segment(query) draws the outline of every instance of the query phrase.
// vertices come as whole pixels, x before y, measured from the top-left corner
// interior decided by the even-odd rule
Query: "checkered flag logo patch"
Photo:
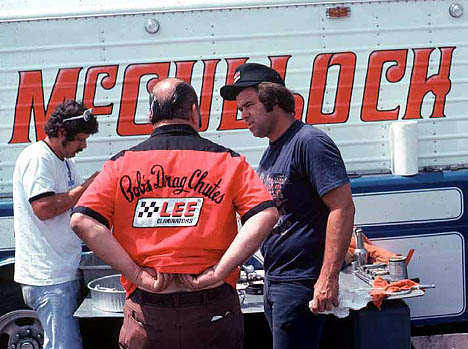
[[[134,215],[133,226],[136,227],[165,227],[188,226],[195,226],[198,222],[203,204],[203,198],[143,198],[138,201]]]
[[[143,201],[141,204],[140,209],[138,213],[138,218],[151,218],[153,215],[153,213],[157,213],[159,211],[159,207],[155,204],[157,204],[156,201],[153,201],[148,204],[148,202],[147,201]]]

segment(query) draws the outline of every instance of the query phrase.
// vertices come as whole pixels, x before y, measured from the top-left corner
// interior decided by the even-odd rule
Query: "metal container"
[[[111,267],[110,265],[106,264],[101,260],[91,251],[83,253],[80,261],[79,268],[81,270],[85,284],[86,286],[91,281],[104,276],[113,275],[120,273]]]
[[[106,276],[90,281],[87,286],[90,290],[91,297],[93,306],[101,310],[111,312],[123,312],[124,302],[125,304],[126,293],[121,284],[120,280],[121,274],[114,275]]]
[[[389,260],[388,266],[390,278],[391,281],[397,281],[408,278],[406,261],[406,257],[404,256],[396,256],[394,257],[390,257]]]
[[[354,229],[354,233],[356,244],[356,246],[354,252],[354,259],[357,263],[358,266],[362,266],[366,264],[367,263],[368,251],[365,249],[364,244],[364,239],[363,232],[361,228],[356,228]]]

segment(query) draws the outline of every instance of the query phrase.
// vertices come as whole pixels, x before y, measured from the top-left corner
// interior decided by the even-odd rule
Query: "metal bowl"
[[[120,273],[114,269],[109,265],[108,265],[101,260],[91,251],[82,253],[81,260],[79,265],[79,269],[80,269],[83,275],[84,281],[86,285],[91,281],[104,276],[114,275]]]
[[[104,276],[91,281],[87,285],[90,290],[91,297],[93,306],[101,310],[109,312],[123,312],[124,302],[125,304],[126,293],[121,284],[120,280],[121,274],[115,274],[117,275]]]

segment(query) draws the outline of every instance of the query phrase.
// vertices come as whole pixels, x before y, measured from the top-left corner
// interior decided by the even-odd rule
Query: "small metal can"
[[[396,256],[394,257],[390,257],[388,266],[390,279],[392,281],[397,281],[408,278],[407,268],[406,261],[406,257],[404,256]]]

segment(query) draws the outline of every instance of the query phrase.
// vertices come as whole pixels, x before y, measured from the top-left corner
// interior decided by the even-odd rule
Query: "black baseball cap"
[[[220,90],[221,97],[227,100],[235,100],[238,93],[244,88],[256,86],[263,82],[277,83],[285,87],[285,85],[283,80],[277,71],[264,65],[256,63],[246,63],[241,65],[235,70],[234,77],[234,84],[223,86]]]

